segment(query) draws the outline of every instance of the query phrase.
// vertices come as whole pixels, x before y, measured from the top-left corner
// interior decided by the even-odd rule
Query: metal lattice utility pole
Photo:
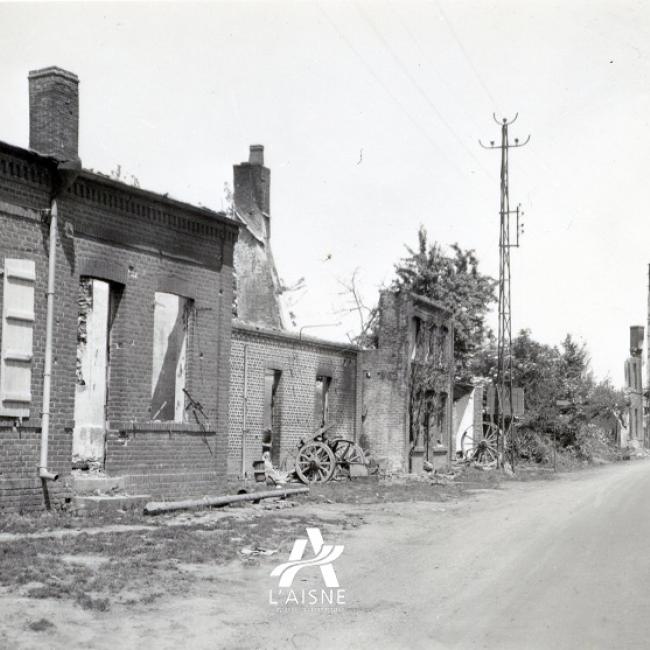
[[[510,248],[519,246],[520,224],[520,205],[515,211],[510,211],[509,194],[509,166],[508,149],[521,147],[528,143],[530,136],[522,143],[516,137],[513,144],[509,143],[508,128],[517,118],[518,114],[509,122],[505,117],[500,121],[493,115],[494,120],[501,126],[501,144],[497,146],[493,140],[488,147],[479,142],[485,149],[501,149],[500,190],[499,276],[498,287],[498,321],[496,395],[496,418],[499,432],[497,441],[498,455],[498,464],[501,465],[504,453],[504,444],[506,440],[510,443],[511,461],[514,468],[515,456],[514,441],[512,440],[514,407],[513,402],[511,300],[511,279]],[[512,214],[516,215],[516,239],[514,244],[511,243],[510,232],[510,218]]]

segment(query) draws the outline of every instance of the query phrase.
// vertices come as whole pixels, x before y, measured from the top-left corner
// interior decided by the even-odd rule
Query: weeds
[[[344,524],[346,517],[328,520],[312,517],[286,515],[280,519],[254,511],[243,517],[224,517],[212,520],[200,518],[199,523],[182,526],[160,525],[153,530],[104,533],[45,538],[29,538],[0,543],[0,585],[20,589],[27,597],[37,599],[69,599],[84,609],[101,612],[108,610],[113,602],[124,601],[148,604],[165,594],[184,593],[197,578],[182,565],[211,564],[225,564],[242,557],[239,550],[246,547],[260,547],[288,550],[293,541],[309,525],[318,525],[324,530],[331,526]],[[128,592],[130,598],[121,597]]]

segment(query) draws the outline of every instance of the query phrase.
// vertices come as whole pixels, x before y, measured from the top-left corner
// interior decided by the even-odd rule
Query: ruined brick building
[[[60,68],[46,68],[29,73],[30,125],[29,150],[0,142],[0,262],[3,273],[0,379],[0,505],[24,510],[43,506],[44,496],[57,501],[69,493],[72,465],[102,467],[109,475],[120,476],[126,490],[151,494],[204,489],[225,475],[231,321],[233,249],[239,227],[224,215],[167,198],[82,169],[78,156],[78,78]],[[185,411],[185,389],[202,405],[206,415],[207,432]],[[51,312],[48,316],[48,279],[53,279]],[[51,345],[46,342],[48,317],[53,321]],[[44,377],[49,376],[50,387],[44,392]]]
[[[358,350],[354,347],[302,335],[284,330],[280,297],[280,286],[271,248],[270,170],[264,166],[262,145],[252,145],[249,161],[234,166],[233,213],[241,225],[240,236],[235,248],[235,315],[232,332],[230,420],[229,425],[229,474],[240,476],[250,474],[251,462],[260,457],[262,430],[272,430],[272,459],[276,463],[302,439],[307,439],[324,423],[333,423],[337,434],[357,440],[361,434],[357,363]]]
[[[453,413],[453,324],[450,314],[440,305],[422,296],[412,293],[383,291],[380,297],[378,339],[377,349],[360,351],[364,416],[363,445],[372,448],[377,456],[385,458],[388,468],[399,470],[421,471],[424,459],[437,468],[446,465],[454,450],[451,436]],[[410,459],[405,468],[404,459]]]
[[[381,292],[378,349],[363,349],[283,330],[279,283],[271,250],[270,171],[263,165],[263,147],[253,145],[248,162],[234,167],[234,214],[243,227],[235,249],[236,318],[233,323],[230,391],[229,472],[240,476],[250,471],[250,462],[260,456],[262,430],[272,430],[272,454],[275,464],[302,439],[308,440],[319,427],[329,423],[334,434],[357,441],[388,470],[419,470],[423,460],[444,465],[454,451],[451,435],[453,398],[452,393],[453,325],[450,313],[422,296],[388,291]],[[418,372],[425,360],[436,357],[439,372],[436,385],[421,386]]]
[[[271,249],[270,170],[265,166],[262,146],[252,145],[249,160],[234,167],[234,207],[231,215],[193,206],[82,168],[78,153],[79,81],[73,73],[53,67],[29,73],[29,149],[0,142],[0,268],[2,272],[0,340],[0,507],[25,511],[68,501],[88,476],[103,477],[126,493],[168,497],[209,494],[223,489],[226,480],[250,475],[251,462],[260,456],[262,430],[272,430],[272,455],[275,462],[326,423],[337,434],[361,443],[386,469],[418,470],[425,459],[440,465],[453,455],[451,366],[453,333],[452,316],[426,298],[404,293],[382,292],[378,347],[370,350],[293,333],[284,328],[279,282]],[[438,360],[435,384],[418,384],[418,366],[433,354]]]

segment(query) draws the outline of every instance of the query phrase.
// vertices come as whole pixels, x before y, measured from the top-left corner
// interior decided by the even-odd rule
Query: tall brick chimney
[[[79,96],[78,91],[79,78],[73,73],[54,66],[29,72],[30,134],[29,148],[43,154],[52,156],[61,160],[74,161],[78,159]]]
[[[270,213],[270,170],[264,166],[264,147],[260,145],[250,145],[249,161],[233,166],[234,190],[234,204],[241,217],[247,220],[256,231],[265,231],[267,238],[270,233],[269,223]]]
[[[644,341],[644,326],[630,326],[630,355],[634,357],[640,357],[642,356]]]

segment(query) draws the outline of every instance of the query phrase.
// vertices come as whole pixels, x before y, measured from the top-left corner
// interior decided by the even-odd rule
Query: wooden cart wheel
[[[485,423],[477,432],[473,425],[466,429],[461,438],[461,447],[463,458],[474,461],[480,464],[484,465],[492,463],[496,461],[498,452],[497,447],[498,433],[499,431],[497,426],[490,423]]]
[[[363,449],[353,441],[345,439],[339,439],[331,442],[330,444],[335,456],[337,463],[337,470],[349,473],[350,465],[355,464],[366,465],[367,463]]]
[[[295,468],[297,474],[301,481],[308,484],[320,482],[324,483],[331,479],[336,469],[336,459],[332,450],[325,444],[318,442],[310,442],[301,447],[298,452]]]

